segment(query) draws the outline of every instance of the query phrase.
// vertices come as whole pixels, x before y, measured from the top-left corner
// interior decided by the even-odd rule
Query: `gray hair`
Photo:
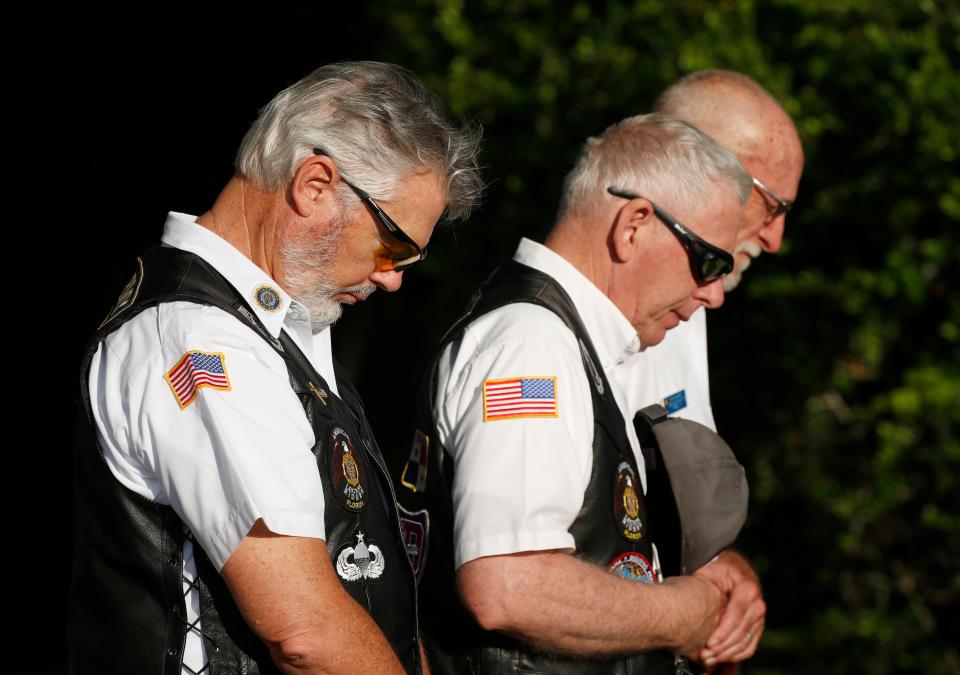
[[[410,72],[397,65],[368,61],[327,64],[280,92],[264,107],[242,141],[235,162],[236,171],[261,188],[275,190],[289,183],[302,159],[313,154],[313,148],[322,148],[336,163],[342,176],[377,199],[390,200],[400,178],[427,167],[442,178],[447,197],[446,218],[450,220],[465,219],[478,202],[483,186],[477,162],[481,129],[468,124],[456,127],[446,117],[436,97]]]
[[[558,218],[572,215],[584,217],[591,215],[602,201],[609,198],[605,189],[610,186],[638,193],[669,208],[673,204],[698,201],[708,198],[714,183],[725,183],[734,191],[741,203],[745,204],[752,190],[752,180],[736,156],[690,124],[670,115],[653,113],[627,118],[609,127],[599,136],[587,140],[576,164],[565,180]]]

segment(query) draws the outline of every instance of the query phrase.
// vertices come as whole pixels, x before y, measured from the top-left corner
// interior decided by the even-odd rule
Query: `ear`
[[[307,218],[317,215],[319,211],[336,209],[333,188],[339,180],[339,174],[336,166],[332,159],[324,155],[311,154],[301,164],[294,175],[289,187],[289,201],[291,206],[299,216]]]
[[[616,215],[613,226],[612,237],[612,249],[617,262],[628,262],[636,255],[639,249],[638,245],[652,220],[654,215],[651,203],[647,199],[637,198],[627,201]]]

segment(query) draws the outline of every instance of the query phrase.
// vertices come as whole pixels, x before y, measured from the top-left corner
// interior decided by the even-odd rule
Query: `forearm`
[[[258,521],[223,568],[222,574],[244,618],[250,627],[266,644],[275,663],[282,672],[301,675],[373,672],[380,674],[403,673],[403,669],[386,638],[369,615],[342,587],[330,561],[324,541],[316,539],[278,536],[268,531],[262,521]]]
[[[619,578],[602,569],[560,552],[538,552],[477,559],[458,569],[458,587],[464,602],[484,628],[508,633],[543,650],[562,654],[599,657],[639,652],[659,648],[688,652],[701,646],[715,623],[719,605],[719,593],[707,583],[689,579],[662,585],[643,584]]]
[[[322,626],[319,621],[304,622],[301,627],[288,632],[281,640],[273,640],[261,635],[267,645],[274,663],[285,675],[353,675],[357,673],[400,674],[405,673],[392,648],[378,627],[364,610],[348,596],[347,600],[352,606],[345,603],[337,617],[327,617]]]

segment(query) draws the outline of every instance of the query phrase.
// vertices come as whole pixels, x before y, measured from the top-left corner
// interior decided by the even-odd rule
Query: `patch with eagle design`
[[[353,512],[360,512],[366,507],[369,490],[368,476],[369,472],[362,452],[357,452],[347,432],[335,423],[328,435],[328,448],[324,455],[327,465],[327,472],[335,499],[346,509]]]
[[[618,465],[614,494],[613,513],[615,522],[619,532],[628,541],[634,542],[641,540],[644,535],[644,520],[645,516],[642,499],[638,492],[642,487],[632,466],[628,462],[624,461]]]

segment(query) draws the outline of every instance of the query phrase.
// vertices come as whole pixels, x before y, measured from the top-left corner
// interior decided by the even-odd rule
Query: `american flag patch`
[[[539,418],[558,417],[556,390],[556,377],[522,377],[484,381],[483,386],[484,408],[484,421],[523,418]]]
[[[186,353],[174,367],[166,373],[165,377],[179,405],[183,409],[190,405],[195,399],[200,388],[209,387],[220,390],[230,390],[231,388],[225,368],[224,357],[222,353],[210,353],[198,351],[191,351]]]

